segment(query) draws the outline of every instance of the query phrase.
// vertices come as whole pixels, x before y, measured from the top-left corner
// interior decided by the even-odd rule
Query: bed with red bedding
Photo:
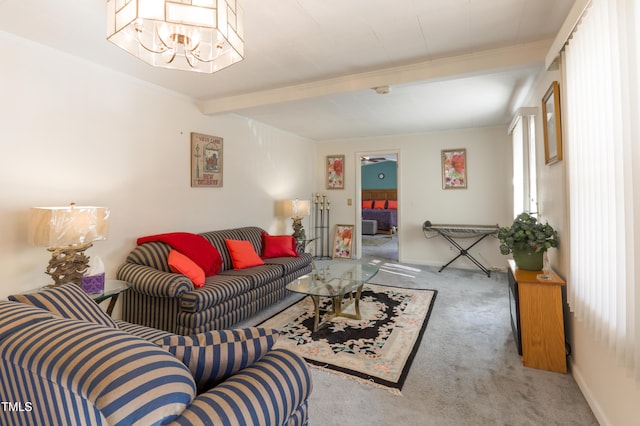
[[[362,220],[375,220],[377,223],[377,232],[391,234],[397,226],[397,212],[398,208],[397,201],[397,189],[377,189],[375,190],[362,190]]]

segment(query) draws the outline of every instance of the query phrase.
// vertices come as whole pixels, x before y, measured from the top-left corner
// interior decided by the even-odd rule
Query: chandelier
[[[218,71],[244,59],[244,44],[243,11],[237,0],[107,0],[107,39],[133,55],[155,67],[210,73]]]

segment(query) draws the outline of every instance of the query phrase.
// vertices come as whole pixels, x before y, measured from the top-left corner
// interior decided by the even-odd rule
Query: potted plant
[[[498,234],[498,238],[500,242],[500,252],[504,255],[513,254],[514,261],[519,268],[527,270],[542,270],[543,266],[543,255],[546,250],[553,247],[558,247],[559,243],[557,233],[548,223],[539,223],[536,218],[527,213],[521,213],[515,219],[511,227],[500,227]]]

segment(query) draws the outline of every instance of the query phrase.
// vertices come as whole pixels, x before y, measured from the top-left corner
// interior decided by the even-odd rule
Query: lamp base
[[[83,244],[57,248],[48,248],[47,250],[53,253],[45,273],[53,278],[54,284],[47,287],[56,287],[71,282],[81,286],[82,278],[89,267],[89,257],[85,255],[84,251],[92,246],[92,243],[87,243]]]
[[[296,240],[302,240],[306,239],[305,231],[301,223],[302,219],[301,217],[299,218],[292,218],[293,223],[292,225],[294,232],[292,235]]]

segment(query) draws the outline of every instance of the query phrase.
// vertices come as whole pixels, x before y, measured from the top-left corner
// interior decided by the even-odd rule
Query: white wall
[[[566,336],[571,346],[570,370],[599,421],[602,425],[629,426],[638,424],[640,417],[640,389],[618,364],[615,359],[604,345],[595,340],[585,324],[577,320],[565,305]],[[566,174],[567,158],[571,154],[566,139],[564,145],[564,160],[551,165],[544,165],[544,144],[541,111],[541,99],[553,81],[559,81],[561,92],[561,103],[564,94],[560,71],[550,71],[543,76],[529,96],[526,106],[538,107],[538,114],[536,118],[536,133],[539,209],[542,217],[558,231],[561,246],[556,250],[550,250],[549,255],[553,268],[563,277],[568,278],[570,251],[568,209],[569,205]],[[570,279],[566,286],[571,286]]]
[[[511,208],[512,201],[511,180],[511,143],[505,127],[469,129],[425,134],[403,135],[371,139],[343,140],[322,143],[318,145],[317,157],[318,179],[315,185],[320,189],[324,188],[325,156],[330,155],[345,154],[346,172],[345,190],[325,191],[332,200],[332,223],[357,224],[358,212],[356,208],[360,196],[357,192],[357,178],[360,167],[360,154],[368,154],[398,152],[399,244],[400,261],[410,263],[442,266],[458,253],[449,249],[449,244],[441,237],[426,239],[422,231],[422,225],[426,219],[435,224],[509,225],[512,221]],[[443,190],[441,174],[441,149],[467,148],[468,189]],[[485,266],[505,270],[506,258],[499,253],[497,238],[489,237],[472,249],[471,253]],[[462,257],[450,267],[473,269],[478,268],[467,259]],[[470,244],[473,240],[461,241],[463,246]],[[352,207],[346,202],[350,197],[353,201]]]
[[[0,32],[0,49],[5,59],[0,69],[0,184],[2,191],[0,210],[0,297],[37,288],[51,281],[43,272],[50,256],[45,248],[28,246],[26,241],[28,209],[33,206],[79,204],[105,205],[111,209],[109,240],[96,242],[87,254],[103,258],[108,278],[112,278],[139,236],[172,231],[200,232],[243,225],[259,225],[273,233],[291,233],[290,219],[275,216],[279,200],[306,196],[313,191],[315,146],[311,141],[237,116],[208,117],[201,115],[192,103],[171,93],[79,59]],[[224,138],[223,164],[225,185],[221,188],[190,188],[190,132],[198,132]]]

